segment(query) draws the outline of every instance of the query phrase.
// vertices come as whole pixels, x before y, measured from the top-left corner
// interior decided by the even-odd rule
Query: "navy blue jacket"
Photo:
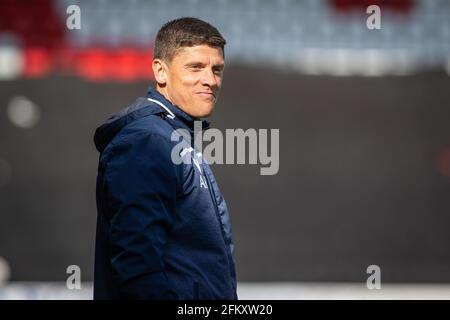
[[[172,150],[180,141],[172,141],[171,136],[175,129],[186,129],[193,137],[194,119],[166,99],[154,89],[150,87],[147,98],[139,98],[131,105],[108,120],[96,130],[94,141],[100,154],[97,181],[97,206],[98,212],[96,244],[94,288],[94,299],[237,299],[235,270],[233,256],[234,249],[228,212],[226,204],[209,167],[205,161],[186,161],[181,164],[174,164],[171,157]],[[184,157],[201,157],[200,153],[192,150],[184,153]],[[203,121],[204,129],[209,125]]]

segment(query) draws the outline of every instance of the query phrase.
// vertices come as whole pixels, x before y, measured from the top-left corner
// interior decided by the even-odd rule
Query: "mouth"
[[[206,98],[211,99],[211,98],[215,100],[216,99],[216,95],[212,92],[208,91],[198,91],[200,92],[196,92],[196,94],[202,97]]]

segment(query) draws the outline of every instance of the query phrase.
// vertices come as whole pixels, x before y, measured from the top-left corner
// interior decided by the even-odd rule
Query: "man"
[[[224,39],[215,27],[196,18],[181,18],[166,23],[158,32],[154,46],[153,68],[157,89],[150,87],[147,98],[139,98],[132,104],[97,129],[94,138],[96,146],[100,153],[97,182],[97,201],[98,213],[95,266],[94,299],[236,299],[236,281],[230,223],[227,207],[209,167],[201,157],[201,153],[190,143],[181,153],[184,162],[176,165],[171,152],[180,141],[172,141],[174,131],[187,130],[193,138],[194,121],[210,115],[218,98],[221,86],[224,66]],[[208,122],[202,121],[203,129],[207,128]]]

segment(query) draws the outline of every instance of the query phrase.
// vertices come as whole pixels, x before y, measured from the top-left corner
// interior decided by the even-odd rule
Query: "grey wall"
[[[383,281],[450,281],[450,234],[447,230],[450,220],[450,178],[442,173],[436,163],[450,167],[440,156],[450,147],[450,78],[442,73],[429,73],[413,76],[378,78],[311,77],[273,71],[233,67],[226,70],[223,92],[212,121],[217,128],[280,128],[280,172],[274,176],[260,176],[258,165],[215,165],[213,169],[230,208],[236,247],[237,271],[240,280],[358,281],[365,279],[367,265],[376,264],[382,268]],[[3,82],[0,87],[0,158],[9,163],[12,173],[9,183],[0,188],[0,255],[11,264],[13,280],[64,280],[67,265],[76,264],[81,266],[83,280],[92,279],[96,212],[95,203],[95,181],[98,155],[91,140],[96,125],[146,91],[147,83],[123,84],[116,83],[98,84],[85,82],[76,78],[51,77],[44,80],[22,80]],[[32,129],[18,129],[7,119],[6,106],[15,95],[25,95],[41,108],[41,121]]]

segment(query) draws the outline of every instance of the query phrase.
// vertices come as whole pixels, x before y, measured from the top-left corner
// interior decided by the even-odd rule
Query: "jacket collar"
[[[201,121],[192,117],[182,110],[177,106],[173,104],[160,93],[152,86],[150,86],[147,93],[147,98],[151,101],[157,104],[162,108],[166,110],[167,114],[167,117],[176,121],[181,122],[185,126],[191,131],[194,132],[194,121]],[[202,120],[202,126],[202,130],[205,130],[209,128],[210,124],[208,121]]]

